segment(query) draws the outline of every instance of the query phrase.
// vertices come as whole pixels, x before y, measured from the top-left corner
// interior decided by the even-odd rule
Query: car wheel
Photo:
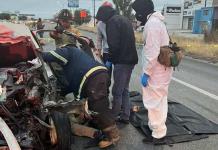
[[[71,150],[72,139],[71,128],[69,117],[66,114],[58,112],[52,112],[50,117],[49,118],[49,122],[52,128],[49,132],[50,137],[50,141],[53,148],[54,146],[54,149],[61,150]]]

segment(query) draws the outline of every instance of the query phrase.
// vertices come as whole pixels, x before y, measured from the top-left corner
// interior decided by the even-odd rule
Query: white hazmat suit
[[[168,109],[167,97],[168,93],[168,87],[171,80],[172,74],[172,67],[167,68],[160,64],[157,60],[158,56],[160,52],[160,46],[164,46],[169,44],[169,38],[166,27],[163,21],[165,16],[162,16],[160,12],[156,12],[148,16],[148,20],[144,27],[143,37],[144,39],[144,47],[142,52],[143,66],[143,73],[149,74],[148,85],[145,87],[143,87],[143,102],[148,111],[148,117],[149,121],[148,123],[149,127],[152,131],[152,137],[159,139],[165,136],[167,131],[166,125],[166,121]]]

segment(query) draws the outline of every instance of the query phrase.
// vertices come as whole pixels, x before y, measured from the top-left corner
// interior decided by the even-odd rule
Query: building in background
[[[19,16],[24,16],[28,18],[34,18],[35,16],[35,14],[21,14],[20,12]]]
[[[193,4],[193,0],[184,0],[184,4],[183,17],[182,29],[189,30],[193,29],[192,28],[193,21],[194,15]]]
[[[213,30],[217,32],[218,32],[218,0],[213,0],[214,14],[213,22],[212,26],[212,30]]]
[[[165,18],[165,22],[167,27],[167,29],[174,30],[182,29],[182,25],[183,13],[183,7],[180,5],[165,5],[163,10],[163,14]]]
[[[204,0],[204,6],[198,9],[195,10],[195,13],[193,27],[193,33],[198,33],[196,34],[205,33],[211,33],[215,31],[217,32],[218,30],[218,0]],[[202,6],[202,2],[201,5]]]
[[[218,33],[218,0],[184,0],[183,6],[177,5],[165,5],[162,12],[165,17],[165,22],[167,26],[168,29],[173,30],[180,30],[180,29],[184,30],[188,30],[196,34],[201,34],[206,32],[209,33],[213,31],[217,31]]]
[[[218,7],[218,0],[213,0],[213,4],[211,4],[215,7]]]
[[[212,30],[212,26],[214,15],[214,8],[212,7],[202,7],[201,9],[195,10],[195,13],[193,27],[193,33],[197,34],[206,33],[210,33]]]
[[[183,29],[187,30],[191,30],[193,29],[194,21],[195,14],[196,10],[200,10],[202,8],[208,7],[212,7],[213,1],[214,0],[184,0],[184,4],[183,19]]]

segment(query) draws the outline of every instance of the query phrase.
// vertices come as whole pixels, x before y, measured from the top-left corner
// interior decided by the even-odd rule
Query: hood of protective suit
[[[147,16],[152,13],[154,12],[154,5],[152,1],[153,0],[135,0],[132,5],[133,10],[136,12],[135,16],[137,20],[141,22],[141,25],[145,25],[145,24],[147,21]]]
[[[162,12],[154,12],[153,14],[149,14],[153,16],[151,17],[156,17],[160,19],[160,20],[164,20],[166,18],[160,13]],[[147,16],[148,19],[150,16]]]
[[[107,6],[101,6],[98,10],[96,17],[96,19],[100,21],[107,22],[110,18],[116,14],[116,10],[111,7]]]

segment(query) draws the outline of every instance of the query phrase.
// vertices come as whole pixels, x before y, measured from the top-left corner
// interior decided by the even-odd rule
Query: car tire
[[[54,111],[54,112],[51,113],[51,119],[55,128],[56,132],[57,140],[55,144],[53,143],[55,148],[53,149],[60,150],[71,150],[71,145],[73,141],[71,130],[71,127],[69,118],[67,114],[62,113]]]

